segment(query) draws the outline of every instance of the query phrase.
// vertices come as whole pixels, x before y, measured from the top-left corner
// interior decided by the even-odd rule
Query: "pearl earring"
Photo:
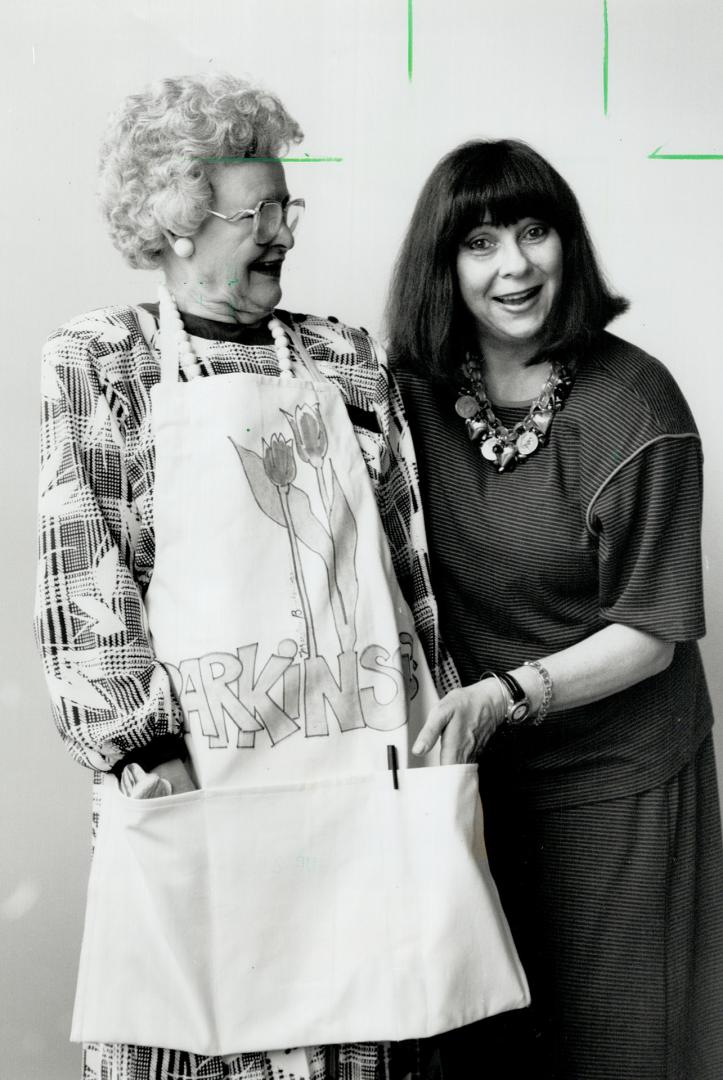
[[[188,258],[194,254],[195,246],[192,240],[188,237],[178,237],[173,242],[172,246],[175,254],[180,258]]]

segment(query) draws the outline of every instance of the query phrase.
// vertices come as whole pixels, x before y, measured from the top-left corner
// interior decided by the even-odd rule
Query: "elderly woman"
[[[723,1076],[723,862],[711,732],[712,713],[696,639],[704,635],[700,555],[701,447],[694,421],[677,385],[661,363],[604,329],[627,305],[604,285],[575,196],[553,167],[525,144],[509,140],[468,142],[441,160],[422,189],[397,265],[389,309],[392,346],[418,457],[441,631],[466,686],[448,693],[434,710],[414,749],[423,754],[441,741],[443,762],[479,759],[489,859],[530,982],[532,1009],[507,1018],[499,1073],[489,1056],[496,1020],[470,1028],[446,1047],[464,1076],[475,1058],[492,1076],[605,1080],[715,1079]]]
[[[98,820],[72,1037],[85,1043],[85,1080],[151,1080],[293,1077],[419,1075],[427,1059],[414,1039],[526,1003],[526,984],[481,853],[476,778],[470,767],[407,770],[408,748],[453,672],[439,647],[409,431],[381,351],[363,330],[278,310],[281,274],[304,204],[289,195],[279,154],[302,133],[276,98],[232,77],[167,79],[128,99],[110,124],[102,154],[101,199],[113,241],[132,266],[163,269],[159,304],[109,308],[74,319],[52,336],[45,352],[37,635],[49,678],[57,725],[73,757],[96,771]]]

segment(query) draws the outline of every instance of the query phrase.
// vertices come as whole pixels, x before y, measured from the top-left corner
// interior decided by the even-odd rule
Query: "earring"
[[[192,240],[188,237],[179,237],[174,240],[172,245],[174,252],[178,257],[183,259],[188,258],[194,254],[195,246]]]

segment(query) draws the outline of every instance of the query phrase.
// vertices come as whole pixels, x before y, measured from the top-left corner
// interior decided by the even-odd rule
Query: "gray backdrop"
[[[717,0],[608,0],[608,50],[605,64],[604,0],[495,0],[414,0],[413,77],[409,79],[408,0],[203,0],[117,0],[112,6],[89,0],[28,0],[1,15],[0,56],[3,71],[2,146],[4,156],[2,213],[3,381],[2,675],[0,685],[3,718],[0,1003],[2,1073],[14,1080],[76,1080],[80,1053],[67,1043],[88,862],[90,776],[69,760],[53,730],[31,635],[39,352],[44,337],[67,317],[104,304],[155,299],[156,277],[126,269],[104,236],[94,204],[96,146],[104,117],[123,95],[162,75],[215,69],[251,74],[277,92],[307,130],[302,153],[343,158],[342,162],[289,165],[290,191],[307,198],[308,214],[285,273],[285,305],[378,330],[390,266],[420,183],[440,154],[466,137],[511,135],[527,139],[557,165],[578,193],[612,282],[634,302],[617,331],[661,358],[678,378],[699,422],[706,449],[705,563],[709,632],[704,648],[711,685],[721,714],[723,571],[720,542],[723,508],[723,390],[720,322],[723,160],[651,155],[721,154],[723,9]]]

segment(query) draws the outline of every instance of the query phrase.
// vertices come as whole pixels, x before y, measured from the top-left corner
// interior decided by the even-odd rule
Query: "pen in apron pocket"
[[[397,749],[395,745],[392,744],[387,746],[387,761],[388,769],[392,771],[393,785],[395,790],[399,790],[398,775],[398,760]]]

